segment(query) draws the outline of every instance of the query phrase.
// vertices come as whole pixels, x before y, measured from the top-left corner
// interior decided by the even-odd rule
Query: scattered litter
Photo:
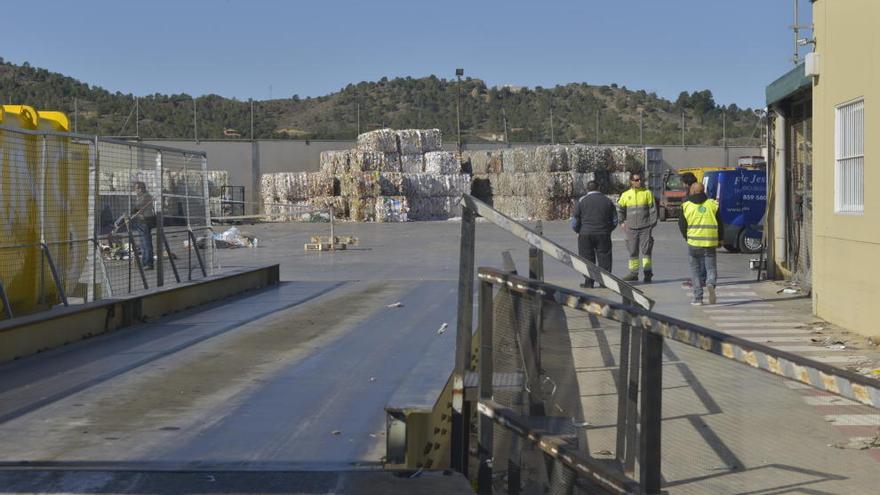
[[[376,377],[370,377],[370,381],[369,379],[370,382],[374,382],[376,381]]]
[[[830,350],[842,350],[847,349],[845,345],[841,343],[834,343],[836,344],[826,345],[825,347]]]
[[[864,367],[860,368],[857,368],[856,371],[858,373],[865,376],[874,377],[880,376],[880,368],[875,369],[870,367]]]
[[[215,245],[219,248],[258,247],[258,239],[251,235],[243,233],[236,227],[232,227],[222,233],[217,233],[213,234]]]
[[[393,303],[386,306],[388,308],[397,308],[405,306],[403,304],[403,303],[398,301],[398,302]]]
[[[377,437],[376,434],[371,433],[370,435],[369,433],[370,438],[375,438]]]
[[[821,331],[825,329],[823,326],[817,326],[812,328],[814,329],[812,330],[817,331]]]
[[[798,289],[790,288],[783,288],[785,289],[781,289],[776,293],[791,294],[796,294],[800,292]]]
[[[448,327],[448,324],[444,322],[439,328],[436,333],[439,335],[444,334]]]
[[[839,449],[858,450],[863,450],[880,448],[880,433],[872,437],[860,437],[850,438],[846,440],[827,445],[827,446]]]
[[[332,433],[332,435],[337,436],[341,434],[341,431],[339,430],[334,430],[330,433]]]
[[[591,453],[594,455],[601,456],[611,456],[615,455],[611,451],[607,450],[601,450],[597,451]]]
[[[572,424],[577,428],[584,428],[591,425],[590,424],[590,423],[586,421],[578,421],[574,418],[572,418]]]
[[[564,412],[564,409],[559,406],[558,404],[554,404],[555,408],[560,412]]]

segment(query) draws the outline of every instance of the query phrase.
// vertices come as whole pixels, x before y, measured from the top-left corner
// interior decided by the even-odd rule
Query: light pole
[[[457,127],[458,149],[459,153],[461,153],[462,149],[461,133],[460,118],[461,94],[461,78],[464,74],[464,70],[461,68],[457,68],[455,72],[457,79],[457,105],[456,109],[457,119]]]

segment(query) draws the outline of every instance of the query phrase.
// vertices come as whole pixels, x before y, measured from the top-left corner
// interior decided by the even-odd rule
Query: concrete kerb
[[[279,264],[265,266],[216,275],[170,288],[150,291],[124,298],[104,300],[87,304],[54,309],[46,312],[23,316],[0,323],[0,363],[6,362],[97,335],[112,331],[189,308],[239,294],[247,291],[278,284],[280,279]]]

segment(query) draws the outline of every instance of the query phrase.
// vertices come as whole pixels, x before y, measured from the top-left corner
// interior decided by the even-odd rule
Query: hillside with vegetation
[[[687,145],[721,145],[725,120],[728,145],[758,145],[761,133],[759,118],[752,109],[717,105],[710,90],[682,92],[674,102],[650,92],[611,85],[602,87],[577,82],[550,88],[488,87],[481,79],[468,78],[461,81],[461,130],[464,142],[517,142],[640,143],[653,144],[681,144],[683,119]],[[440,128],[447,141],[455,140],[458,82],[430,76],[421,78],[399,78],[353,84],[325,96],[263,100],[254,103],[254,138],[353,139],[358,133],[382,127],[403,128]],[[155,94],[138,98],[136,106],[134,95],[109,91],[42,68],[8,63],[0,59],[0,97],[4,103],[23,103],[44,109],[62,110],[70,115],[79,132],[105,135],[192,139],[194,135],[193,96],[186,94]],[[251,103],[212,94],[195,98],[199,139],[251,138]]]

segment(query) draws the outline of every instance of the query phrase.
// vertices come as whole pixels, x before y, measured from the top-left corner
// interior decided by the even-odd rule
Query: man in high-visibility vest
[[[626,244],[629,255],[629,274],[622,279],[626,281],[638,281],[641,254],[641,266],[645,283],[652,282],[653,272],[651,255],[654,241],[652,235],[652,231],[658,220],[657,206],[653,194],[644,186],[643,175],[639,172],[631,172],[630,177],[631,187],[620,196],[618,203],[618,217],[626,232]]]
[[[715,288],[717,280],[717,274],[716,251],[723,234],[723,224],[720,218],[719,204],[706,196],[704,186],[700,183],[695,183],[691,188],[691,194],[682,205],[682,212],[679,218],[679,227],[688,244],[689,260],[693,294],[692,305],[703,305],[703,299],[704,285],[708,294],[708,304],[715,304],[716,300]]]

